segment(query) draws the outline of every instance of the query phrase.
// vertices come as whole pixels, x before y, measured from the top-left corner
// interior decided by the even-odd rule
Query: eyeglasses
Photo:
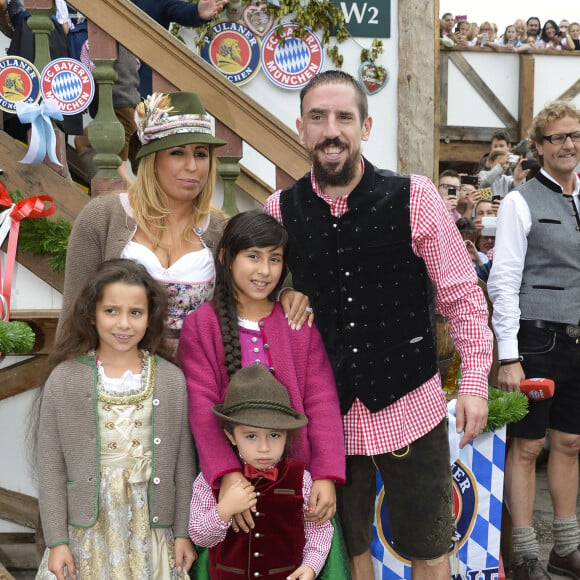
[[[570,138],[572,142],[580,142],[580,131],[577,131],[569,133],[558,133],[550,135],[545,135],[541,138],[548,141],[552,144],[556,145],[560,145],[564,144],[568,137]]]
[[[447,189],[452,188],[458,188],[458,186],[453,184],[449,184],[443,183],[438,186],[441,188]]]

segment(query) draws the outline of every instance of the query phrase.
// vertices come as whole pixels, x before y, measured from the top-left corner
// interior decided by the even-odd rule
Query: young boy
[[[219,497],[219,489],[212,490],[201,472],[194,483],[190,514],[189,533],[195,544],[209,548],[210,577],[222,580],[264,576],[274,580],[312,580],[319,574],[329,552],[334,530],[330,521],[320,524],[304,520],[312,483],[311,475],[299,461],[283,456],[293,432],[307,424],[307,417],[291,408],[286,388],[277,381],[266,367],[258,363],[244,367],[232,376],[223,405],[212,406],[212,411],[222,422],[225,435],[238,452],[247,481],[239,482],[228,489]],[[234,533],[231,527],[234,516],[251,509],[255,526],[247,533]]]

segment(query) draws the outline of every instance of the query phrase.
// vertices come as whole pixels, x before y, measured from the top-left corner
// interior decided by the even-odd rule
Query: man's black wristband
[[[499,367],[503,366],[516,363],[521,363],[523,360],[523,356],[519,356],[516,358],[501,360],[499,362]]]

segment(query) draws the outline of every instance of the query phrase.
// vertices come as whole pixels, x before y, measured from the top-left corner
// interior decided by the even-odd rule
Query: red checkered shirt
[[[476,275],[462,239],[433,183],[424,176],[410,175],[410,221],[413,253],[424,260],[428,274],[436,288],[436,310],[450,320],[450,332],[461,358],[462,379],[459,394],[487,397],[488,372],[491,367],[493,339],[487,323],[488,313],[484,295],[477,285]],[[357,397],[343,419],[347,455],[377,455],[403,448],[432,430],[447,414],[446,400],[441,388],[440,374],[438,373],[425,383],[387,407],[372,414]],[[347,195],[332,199],[321,190],[311,173],[313,191],[329,205],[333,216],[340,217],[348,210]],[[264,210],[282,223],[279,189],[267,199]]]

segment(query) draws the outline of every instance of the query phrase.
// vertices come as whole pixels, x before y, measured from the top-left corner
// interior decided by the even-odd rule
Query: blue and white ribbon
[[[51,119],[63,120],[63,116],[55,99],[49,99],[38,105],[37,103],[15,102],[15,109],[19,119],[23,123],[31,123],[31,131],[30,142],[27,154],[20,162],[28,164],[35,163],[41,163],[47,154],[51,162],[61,166],[56,154],[56,138]]]

